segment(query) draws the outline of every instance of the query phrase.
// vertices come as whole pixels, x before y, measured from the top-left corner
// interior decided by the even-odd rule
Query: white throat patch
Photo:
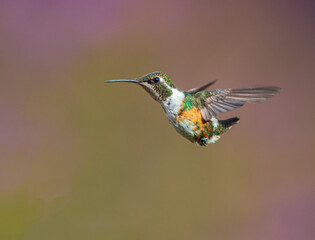
[[[184,93],[175,88],[172,88],[172,95],[170,96],[164,101],[161,104],[169,120],[172,121],[174,117],[175,116],[176,116],[183,102],[185,97]]]

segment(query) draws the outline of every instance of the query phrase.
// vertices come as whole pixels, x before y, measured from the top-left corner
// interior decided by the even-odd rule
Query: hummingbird
[[[194,88],[187,91],[182,91],[176,88],[169,76],[162,72],[151,72],[139,78],[133,79],[120,79],[104,81],[107,83],[114,83],[121,82],[134,83],[141,86],[151,95],[153,99],[160,103],[169,121],[176,130],[176,131],[189,140],[202,146],[206,146],[211,143],[215,143],[224,133],[240,120],[238,117],[235,117],[223,120],[218,120],[216,116],[243,106],[246,103],[262,103],[279,92],[281,88],[272,86],[251,87],[239,88],[232,88],[209,90],[205,90],[216,82],[215,80],[204,85],[198,88]]]

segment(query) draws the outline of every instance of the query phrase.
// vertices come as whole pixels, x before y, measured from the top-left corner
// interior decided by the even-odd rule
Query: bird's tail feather
[[[223,128],[228,129],[229,129],[235,124],[239,123],[240,119],[237,117],[232,117],[234,118],[230,118],[225,120],[219,120],[219,122]]]

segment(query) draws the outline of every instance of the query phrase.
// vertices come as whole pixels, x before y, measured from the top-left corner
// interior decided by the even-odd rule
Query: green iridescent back
[[[199,92],[192,94],[185,92],[184,93],[185,95],[184,106],[183,110],[190,110],[194,107],[196,107],[200,109],[204,107],[206,102],[208,98],[217,94],[221,90],[214,90],[210,91],[207,91]]]

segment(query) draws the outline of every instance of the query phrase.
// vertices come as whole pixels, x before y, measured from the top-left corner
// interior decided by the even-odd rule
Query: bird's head
[[[107,83],[120,82],[125,82],[134,83],[138,84],[144,88],[153,98],[159,102],[163,102],[164,101],[173,94],[173,91],[175,88],[174,84],[172,83],[170,79],[165,73],[159,72],[153,72],[145,75],[139,78],[135,79],[122,79],[110,80],[106,81]]]

